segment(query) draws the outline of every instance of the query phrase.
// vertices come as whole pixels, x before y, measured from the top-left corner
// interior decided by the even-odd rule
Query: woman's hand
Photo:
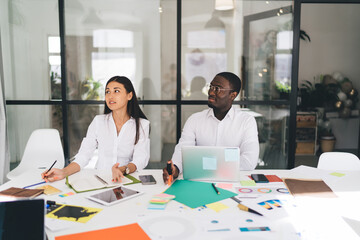
[[[119,163],[117,163],[113,165],[112,170],[112,181],[115,182],[122,182],[122,178],[124,178],[123,174],[121,170],[118,166],[119,166]]]
[[[60,180],[65,178],[66,177],[64,169],[61,169],[53,168],[48,172],[46,171],[41,174],[41,177],[47,182],[52,182]]]

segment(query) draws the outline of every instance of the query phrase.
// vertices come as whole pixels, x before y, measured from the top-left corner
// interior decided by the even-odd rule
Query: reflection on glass
[[[9,105],[7,107],[7,124],[8,129],[11,163],[18,163],[21,159],[27,142],[32,132],[37,129],[46,128],[53,128],[58,130],[62,139],[63,134],[62,131],[62,107],[58,105]]]
[[[286,168],[287,164],[287,159],[288,151],[287,153],[288,126],[289,108],[284,106],[249,106],[250,113],[252,113],[256,120],[258,127],[258,132],[260,147],[259,163],[257,168],[266,168],[271,169],[282,168]]]
[[[65,16],[67,56],[66,55],[68,90],[67,95],[69,100],[91,100],[104,99],[103,90],[107,80],[116,75],[128,77],[132,82],[139,98],[147,100],[152,99],[176,99],[176,80],[170,77],[170,88],[163,82],[166,82],[167,68],[173,64],[176,66],[176,21],[176,0],[161,2],[162,11],[159,11],[159,1],[138,0],[129,2],[125,4],[120,1],[104,0],[106,1],[81,1],[80,5],[72,5],[71,1],[65,1]]]
[[[2,58],[4,73],[5,96],[7,100],[48,100],[58,98],[59,95],[49,91],[49,89],[56,91],[53,84],[59,84],[60,75],[59,46],[56,36],[59,36],[59,21],[57,5],[58,1],[54,0],[44,1],[14,1],[2,1],[0,4],[0,14],[3,18],[1,24],[2,42]]]
[[[183,38],[182,43],[182,57],[183,61],[182,74],[185,77],[182,80],[182,96],[183,100],[206,100],[206,96],[200,94],[191,97],[193,90],[191,90],[193,81],[200,78],[205,79],[206,83],[210,83],[217,73],[225,71],[231,71],[239,75],[240,70],[238,67],[241,54],[240,49],[234,45],[241,41],[240,34],[234,34],[238,31],[236,21],[241,22],[242,16],[235,14],[236,10],[228,10],[227,14],[223,11],[215,10],[215,5],[213,1],[204,1],[198,0],[194,1],[186,0],[182,2],[182,34]],[[194,6],[202,6],[196,11],[194,11]],[[239,6],[243,5],[240,1]]]
[[[192,79],[191,84],[189,91],[183,99],[184,100],[207,100],[208,95],[208,91],[206,82],[205,78],[200,76],[197,76]]]
[[[292,10],[291,6],[285,7],[281,7],[269,4],[267,9],[262,12],[246,16],[244,24],[247,30],[244,34],[244,39],[245,45],[244,49],[246,72],[247,72],[245,80],[247,83],[246,93],[249,100],[260,100],[289,99],[289,94],[291,90],[291,84],[292,38],[293,34],[292,29]],[[283,5],[291,5],[291,2],[282,2]]]

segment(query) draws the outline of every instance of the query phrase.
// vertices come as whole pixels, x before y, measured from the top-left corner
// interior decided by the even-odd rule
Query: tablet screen
[[[132,196],[139,194],[140,192],[123,187],[119,187],[112,189],[96,194],[91,196],[92,198],[97,199],[103,202],[108,203],[112,203],[129,197]]]

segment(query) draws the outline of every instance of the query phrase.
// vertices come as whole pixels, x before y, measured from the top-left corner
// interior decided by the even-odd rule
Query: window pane
[[[248,100],[268,100],[283,99],[288,100],[291,89],[292,44],[293,39],[292,24],[293,19],[292,8],[292,1],[283,1],[279,2],[273,1],[254,1],[250,2],[246,1],[244,4],[244,11],[251,11],[244,18],[244,60],[243,65],[245,68],[244,76],[245,88],[245,95]],[[258,9],[255,13],[251,9]]]
[[[73,100],[88,99],[104,99],[104,87],[106,83],[112,76],[119,75],[128,77],[133,83],[138,97],[145,100],[154,99],[175,99],[176,95],[176,40],[176,0],[165,1],[153,0],[123,1],[110,0],[98,1],[79,1],[75,7],[72,1],[65,1],[66,41],[67,50],[66,59],[67,70],[68,98]]]
[[[215,5],[215,1],[197,0],[184,0],[182,3],[182,75],[181,83],[182,91],[182,98],[185,100],[206,100],[207,96],[201,93],[206,83],[210,83],[216,74],[223,71],[230,70],[239,73],[238,64],[239,66],[238,58],[239,54],[234,47],[234,41],[231,37],[236,27],[233,26],[233,20],[240,20],[235,16],[229,15],[224,17],[223,11],[218,11],[214,9]]]
[[[181,122],[182,130],[185,124],[185,123],[190,116],[195,113],[198,112],[202,111],[209,108],[207,105],[182,105],[181,118]]]
[[[258,133],[260,146],[259,163],[257,168],[279,169],[287,167],[288,143],[288,128],[289,108],[285,106],[250,106],[248,113],[254,116],[256,120],[258,127]]]
[[[40,1],[36,0],[29,0],[27,1],[8,1],[8,21],[7,26],[1,29],[5,35],[1,37],[4,51],[3,54],[5,89],[6,99],[11,100],[48,100],[52,98],[50,89],[52,89],[53,85],[51,76],[56,72],[60,73],[56,68],[60,69],[60,65],[50,65],[49,57],[55,54],[59,55],[59,53],[54,53],[53,44],[51,47],[49,38],[55,36],[59,36],[59,25],[57,0]],[[60,79],[60,75],[55,76]]]
[[[166,164],[167,160],[171,159],[176,143],[176,105],[143,105],[143,110],[149,121],[150,121],[151,127],[150,137],[151,141],[150,158],[150,162],[147,168],[163,168]]]
[[[68,110],[68,118],[69,140],[69,146],[70,158],[77,154],[83,139],[86,135],[88,127],[96,115],[103,114],[104,110],[104,105],[90,105],[83,104],[79,105],[69,105]]]
[[[54,128],[59,130],[61,138],[63,136],[62,131],[62,110],[61,106],[57,105],[7,105],[7,118],[10,152],[10,159],[12,164],[15,164],[21,161],[22,156],[27,142],[32,132],[37,129],[44,128]]]

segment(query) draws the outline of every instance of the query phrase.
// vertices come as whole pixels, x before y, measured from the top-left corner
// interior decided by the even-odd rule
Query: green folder
[[[190,208],[194,208],[202,206],[208,204],[226,199],[237,195],[236,193],[226,190],[219,188],[217,188],[220,193],[221,194],[217,194],[211,183],[194,181],[184,180],[177,180],[164,192],[167,194],[174,195],[176,196],[175,200],[181,203],[190,207]]]

